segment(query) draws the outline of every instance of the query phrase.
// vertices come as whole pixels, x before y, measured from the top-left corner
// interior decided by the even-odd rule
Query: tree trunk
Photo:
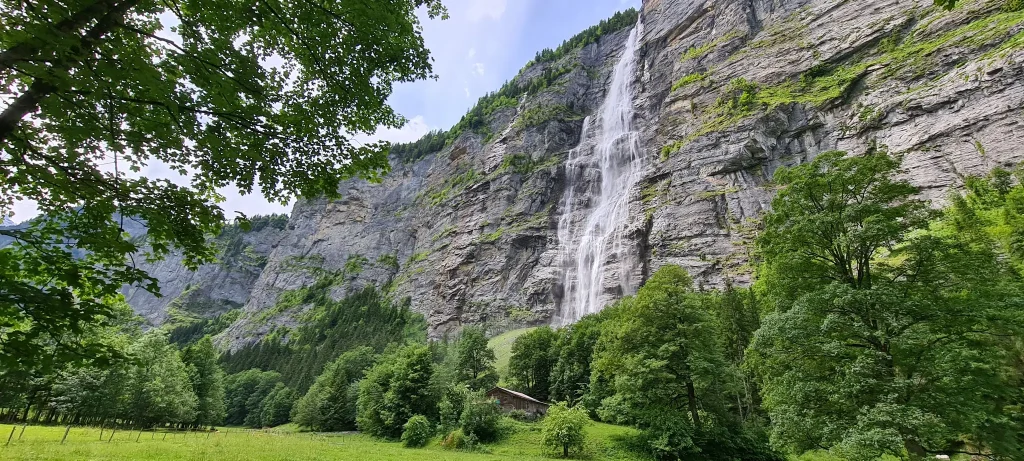
[[[0,144],[5,143],[25,117],[38,109],[41,102],[48,97],[59,90],[54,84],[43,78],[35,78],[27,90],[16,98],[0,115]],[[126,14],[138,4],[140,0],[126,0],[116,5],[112,4],[107,10],[87,32],[81,37],[73,54],[83,56],[91,54],[98,42],[113,30],[118,24],[122,23]],[[82,62],[62,60],[55,64],[61,71],[69,71],[77,68]],[[15,47],[4,52],[0,57],[13,63],[16,58]]]
[[[926,449],[915,440],[911,439],[904,439],[904,444],[907,451],[911,459],[916,460],[924,459],[927,455]]]
[[[697,403],[695,388],[692,381],[689,377],[686,380],[686,384],[688,396],[688,404],[694,426],[699,429],[701,425]]]
[[[114,0],[96,1],[54,25],[54,30],[59,34],[73,34],[83,27],[107,13],[114,5]],[[37,56],[43,50],[43,44],[38,40],[24,41],[9,48],[0,53],[0,70],[13,69],[16,62]]]
[[[567,444],[563,444],[563,456],[564,458],[568,458],[569,454],[569,445]]]

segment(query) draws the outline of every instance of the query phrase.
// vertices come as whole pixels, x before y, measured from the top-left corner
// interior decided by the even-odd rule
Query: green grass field
[[[508,373],[508,367],[511,350],[513,344],[518,337],[536,328],[535,327],[513,330],[494,337],[488,341],[488,345],[494,350],[496,358],[495,366],[500,377],[499,384],[505,384],[505,378]]]
[[[61,427],[29,426],[19,441],[21,426],[17,426],[10,446],[3,447],[13,426],[0,424],[0,460],[230,460],[423,460],[427,461],[490,460],[542,460],[555,458],[557,453],[541,446],[540,424],[515,423],[515,432],[497,443],[487,445],[477,452],[448,451],[439,447],[437,439],[423,449],[405,449],[398,443],[383,442],[358,434],[324,436],[297,432],[288,427],[272,431],[247,431],[240,429],[224,429],[216,433],[117,432],[109,443],[110,431],[106,430],[100,442],[100,428],[72,428],[64,445],[60,443],[65,429]],[[635,433],[632,429],[596,423],[587,428],[588,440],[584,453],[579,458],[597,460],[644,460],[626,448],[627,438]]]

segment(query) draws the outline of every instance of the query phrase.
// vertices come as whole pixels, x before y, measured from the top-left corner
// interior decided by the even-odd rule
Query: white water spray
[[[564,271],[561,310],[555,323],[566,324],[574,322],[585,315],[600,311],[606,304],[625,293],[631,293],[634,289],[632,274],[640,262],[637,253],[623,246],[629,220],[629,194],[642,176],[647,163],[640,150],[638,133],[633,130],[633,79],[636,63],[636,55],[643,24],[639,21],[630,34],[621,57],[613,72],[611,86],[600,110],[599,118],[589,117],[585,120],[580,145],[571,151],[566,166],[566,186],[558,232],[562,266]]]

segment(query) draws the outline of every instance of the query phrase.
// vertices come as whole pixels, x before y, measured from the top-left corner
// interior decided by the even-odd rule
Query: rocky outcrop
[[[804,162],[829,149],[859,153],[881,145],[904,156],[905,176],[938,204],[968,176],[1024,161],[1024,13],[998,13],[1003,2],[972,1],[949,13],[931,6],[931,1],[871,0],[647,0],[642,9],[643,31],[635,78],[636,127],[649,165],[641,183],[631,191],[629,221],[623,225],[627,250],[641,255],[640,279],[665,264],[681,264],[702,286],[720,286],[725,279],[748,284],[751,276],[747,247],[771,198],[770,178],[778,167]],[[558,224],[565,187],[565,159],[581,138],[584,117],[599,110],[629,30],[621,30],[549,63],[529,65],[514,80],[523,85],[555,68],[562,75],[554,83],[488,115],[490,135],[464,132],[445,148],[412,164],[397,163],[381,184],[352,181],[342,184],[340,201],[309,200],[298,203],[258,274],[195,274],[209,294],[244,305],[242,317],[218,338],[225,347],[240,347],[281,326],[290,327],[308,306],[280,308],[279,295],[319,281],[329,281],[336,298],[368,284],[387,287],[395,298],[410,297],[413,309],[425,315],[435,337],[477,322],[501,326],[548,323],[559,311],[563,294]],[[185,286],[190,276],[168,271],[176,286]],[[158,315],[159,306],[148,303],[151,315]]]
[[[284,226],[268,226],[255,231],[244,232],[237,226],[228,226],[224,233],[213,242],[222,249],[218,263],[204,265],[194,272],[186,267],[181,254],[173,253],[161,260],[155,261],[136,260],[138,266],[160,281],[160,292],[159,296],[138,287],[127,287],[123,290],[127,301],[149,326],[159,326],[175,316],[187,318],[206,318],[213,317],[234,309],[240,309],[248,302],[257,280],[267,264],[267,259],[282,237],[290,231]]]
[[[769,204],[773,192],[767,185],[777,167],[803,162],[826,150],[862,153],[876,145],[904,155],[905,176],[938,204],[969,175],[984,175],[996,166],[1011,167],[1024,160],[1024,13],[998,14],[1004,2],[970,2],[948,13],[925,1],[868,0],[856,1],[719,1],[659,0],[645,3],[645,62],[639,103],[646,116],[644,144],[654,156],[659,148],[662,159],[649,175],[648,186],[657,189],[657,198],[650,200],[650,267],[678,263],[707,285],[719,285],[725,276],[744,282],[749,280],[746,251],[755,220]],[[747,97],[753,107],[739,107]]]

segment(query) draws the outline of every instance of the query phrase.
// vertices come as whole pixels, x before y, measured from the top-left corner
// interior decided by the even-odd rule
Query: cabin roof
[[[489,394],[497,391],[506,393],[515,397],[523,399],[532,402],[540,404],[547,406],[548,404],[544,402],[538,400],[528,395],[508,389],[501,387],[495,387],[486,393]]]

